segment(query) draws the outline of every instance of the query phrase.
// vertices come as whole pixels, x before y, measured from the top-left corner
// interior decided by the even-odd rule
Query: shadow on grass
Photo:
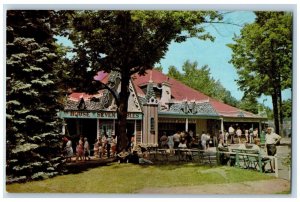
[[[94,161],[96,160],[85,161],[81,161],[67,164],[66,167],[66,172],[65,170],[64,174],[78,174],[88,170],[94,168],[102,166],[109,166],[110,164],[110,163],[114,162],[114,159],[110,159],[106,160],[100,160]]]
[[[90,169],[105,166],[112,166],[113,169],[117,169],[121,167],[117,166],[113,166],[113,163],[117,163],[115,159],[107,159],[105,160],[97,160],[85,161],[81,161],[70,163],[66,165],[66,170],[63,174],[78,174],[89,170]],[[154,161],[154,164],[137,164],[142,168],[146,168],[151,167],[153,166],[158,167],[163,170],[172,170],[177,168],[180,166],[200,167],[198,166],[209,168],[215,167],[215,165],[203,164],[201,164],[196,162],[180,161],[167,161],[169,162],[163,161]]]

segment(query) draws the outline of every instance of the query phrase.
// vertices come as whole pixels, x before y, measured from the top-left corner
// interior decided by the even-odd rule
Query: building
[[[213,136],[216,136],[220,130],[227,130],[231,124],[244,129],[257,128],[261,129],[261,123],[267,119],[265,118],[225,104],[189,87],[174,79],[170,78],[159,71],[155,70],[148,70],[146,75],[142,76],[136,74],[132,76],[129,88],[130,94],[128,102],[128,115],[127,132],[128,136],[133,135],[136,143],[151,144],[158,144],[160,136],[165,132],[169,135],[173,135],[177,131],[192,131],[195,137],[203,131],[207,132]],[[94,139],[105,134],[113,135],[115,131],[115,125],[117,117],[115,100],[108,90],[101,90],[97,95],[88,95],[84,93],[72,93],[68,98],[64,110],[60,114],[65,121],[63,132],[73,136],[82,134],[87,137],[92,144]],[[115,72],[110,74],[99,72],[94,80],[100,80],[105,83],[116,92],[120,91],[120,74]]]

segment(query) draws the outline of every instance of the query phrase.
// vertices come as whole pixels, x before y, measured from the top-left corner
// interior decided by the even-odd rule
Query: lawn
[[[59,176],[53,178],[40,181],[36,181],[19,184],[11,184],[6,186],[7,192],[14,193],[135,193],[142,188],[153,187],[163,187],[186,186],[209,184],[215,184],[263,180],[275,178],[255,171],[244,170],[226,166],[220,167],[212,167],[200,166],[196,164],[174,165],[161,165],[145,166],[130,164],[123,164],[113,163],[108,166],[103,166],[95,168],[76,174],[70,174]]]

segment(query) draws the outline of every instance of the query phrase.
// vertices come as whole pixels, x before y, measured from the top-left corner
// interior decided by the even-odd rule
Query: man
[[[177,149],[180,142],[180,131],[178,131],[173,135],[174,147],[176,149]]]
[[[280,141],[281,137],[281,136],[273,132],[273,128],[269,127],[268,126],[267,131],[265,138],[265,150],[267,150],[267,155],[270,156],[275,156],[277,151],[276,146],[276,144]],[[275,163],[273,160],[271,163],[270,161],[271,171],[273,172],[275,167]]]
[[[233,141],[234,137],[235,129],[231,126],[233,125],[231,125],[228,130],[229,134],[230,144],[233,144],[235,142]]]

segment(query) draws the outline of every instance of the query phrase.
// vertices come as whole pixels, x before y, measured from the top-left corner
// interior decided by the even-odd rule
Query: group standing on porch
[[[250,129],[241,128],[236,125],[236,129],[232,124],[227,130],[221,131],[213,136],[203,130],[201,134],[195,134],[190,130],[189,132],[181,131],[183,132],[178,131],[174,134],[167,134],[165,131],[159,139],[159,146],[169,150],[171,155],[176,153],[176,149],[184,148],[185,149],[197,148],[205,151],[209,149],[210,145],[217,146],[226,146],[234,144],[248,144],[259,143],[259,137],[258,128],[248,128]],[[76,161],[86,161],[91,159],[92,154],[96,160],[97,159],[117,158],[122,163],[126,158],[122,159],[124,152],[126,152],[134,157],[133,151],[137,152],[133,148],[133,143],[131,149],[125,148],[127,149],[121,153],[117,153],[117,137],[114,135],[109,136],[105,134],[95,139],[92,150],[87,138],[80,134],[79,140],[76,143],[76,152],[73,152],[71,138],[63,137],[63,154],[65,157],[67,162],[72,162],[72,157],[76,157]],[[275,133],[272,128],[268,127],[267,130],[261,132],[266,132],[265,145],[266,153],[270,156],[274,156],[276,153],[276,145],[281,137]],[[143,156],[139,156],[141,163],[150,163],[149,159],[145,157],[146,152],[144,150]],[[214,138],[216,138],[218,143],[214,145]],[[270,165],[273,171],[274,166],[273,163]],[[131,138],[129,141],[134,142]],[[130,162],[127,158],[128,162]]]

